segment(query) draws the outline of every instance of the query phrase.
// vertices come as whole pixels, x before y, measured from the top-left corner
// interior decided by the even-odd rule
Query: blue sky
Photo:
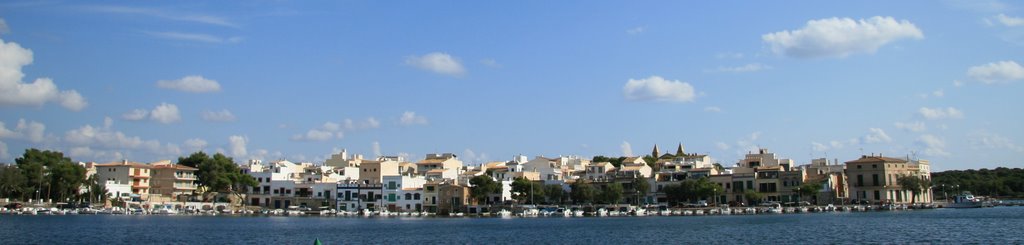
[[[647,155],[655,143],[667,152],[681,142],[689,152],[706,153],[728,166],[750,150],[762,146],[800,163],[822,156],[846,161],[871,153],[929,159],[935,170],[1024,166],[1024,128],[1020,127],[1024,74],[1024,5],[1014,2],[980,1],[870,1],[841,5],[831,2],[619,2],[585,2],[518,1],[505,3],[452,1],[380,2],[301,2],[283,1],[221,2],[11,1],[0,4],[0,123],[0,162],[12,161],[28,147],[62,150],[78,161],[133,160],[143,162],[170,159],[199,150],[223,152],[238,159],[318,161],[343,148],[366,155],[407,155],[414,160],[432,152],[454,152],[470,163],[509,159],[514,155]]]

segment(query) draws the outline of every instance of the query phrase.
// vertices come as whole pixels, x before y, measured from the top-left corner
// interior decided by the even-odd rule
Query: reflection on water
[[[652,217],[562,218],[352,218],[326,217],[122,216],[98,215],[58,216],[0,216],[0,244],[123,244],[127,243],[168,244],[248,243],[253,244],[309,244],[317,237],[326,244],[371,243],[554,243],[780,243],[963,243],[999,244],[1024,242],[1019,232],[1024,226],[1024,207],[998,207],[982,209],[944,209],[890,212],[823,213],[742,216]]]

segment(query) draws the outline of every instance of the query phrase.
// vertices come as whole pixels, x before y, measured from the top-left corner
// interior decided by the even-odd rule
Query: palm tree
[[[911,204],[916,204],[916,196],[925,191],[931,186],[931,181],[920,177],[915,175],[908,175],[906,176],[901,176],[897,178],[897,184],[899,184],[903,190],[908,190],[912,193],[911,200]]]

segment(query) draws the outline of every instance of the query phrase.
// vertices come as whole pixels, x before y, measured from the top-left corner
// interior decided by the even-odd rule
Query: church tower
[[[652,158],[653,156],[656,160],[660,155],[660,152],[658,148],[657,144],[655,144],[652,153]]]
[[[679,157],[685,155],[684,149],[682,144],[680,143],[679,143],[676,154],[676,157]]]

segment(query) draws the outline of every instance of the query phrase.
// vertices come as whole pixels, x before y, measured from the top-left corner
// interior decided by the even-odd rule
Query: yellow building
[[[846,162],[846,171],[848,176],[849,188],[850,198],[856,202],[867,202],[872,204],[889,203],[912,203],[911,190],[902,188],[898,183],[898,179],[903,176],[916,175],[923,179],[931,180],[927,161],[909,161],[904,159],[870,155],[862,157],[856,160]],[[915,198],[917,202],[931,202],[932,194],[930,188]]]

